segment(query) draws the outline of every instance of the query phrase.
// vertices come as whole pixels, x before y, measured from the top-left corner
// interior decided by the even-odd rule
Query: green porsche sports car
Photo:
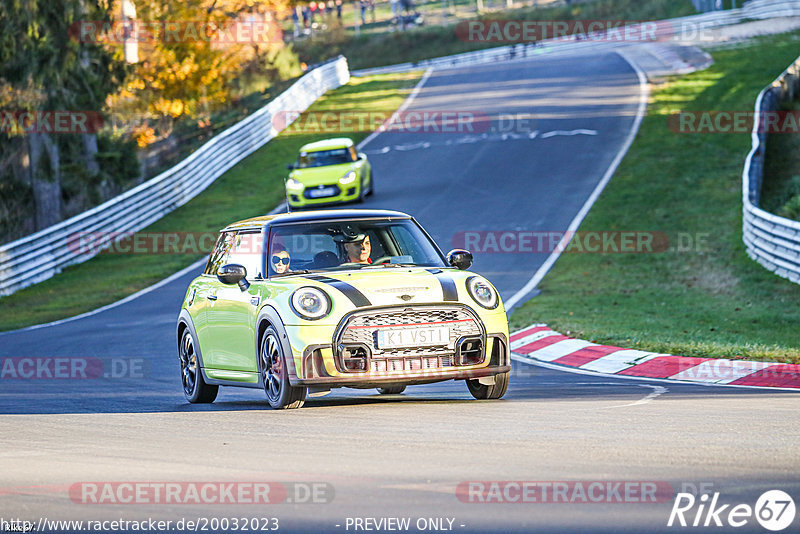
[[[286,196],[288,204],[293,208],[311,207],[345,202],[360,201],[366,196],[373,194],[374,188],[372,169],[366,155],[357,151],[350,138],[334,138],[307,144],[301,147],[296,162],[286,166],[291,171],[286,181]]]
[[[498,399],[506,393],[510,371],[508,321],[499,295],[491,283],[481,276],[467,271],[473,259],[468,251],[456,249],[445,256],[414,218],[401,212],[376,210],[336,210],[299,212],[259,217],[235,223],[222,230],[202,274],[190,282],[177,323],[178,350],[184,394],[191,403],[214,402],[220,385],[263,388],[272,408],[297,408],[307,396],[326,395],[333,387],[376,388],[382,393],[401,393],[407,385],[464,379],[471,394],[477,399]]]

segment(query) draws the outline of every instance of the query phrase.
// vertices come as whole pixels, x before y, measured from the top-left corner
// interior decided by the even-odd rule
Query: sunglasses
[[[290,262],[290,258],[289,257],[285,257],[281,258],[280,256],[272,256],[271,260],[274,265],[282,264],[288,266]]]

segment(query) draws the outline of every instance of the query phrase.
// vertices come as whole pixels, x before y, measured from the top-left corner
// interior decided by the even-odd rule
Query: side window
[[[223,264],[222,259],[226,254],[232,242],[234,234],[233,232],[226,232],[220,234],[214,247],[209,257],[204,274],[216,275],[218,268]]]
[[[232,239],[231,245],[223,256],[220,265],[231,264],[231,263],[243,265],[246,269],[248,278],[250,279],[263,277],[261,271],[261,260],[262,238],[261,232],[253,231],[237,232]]]
[[[400,249],[399,253],[402,255],[409,255],[415,257],[419,263],[436,262],[436,258],[425,253],[428,252],[419,246],[419,240],[412,235],[406,227],[398,225],[390,228]]]

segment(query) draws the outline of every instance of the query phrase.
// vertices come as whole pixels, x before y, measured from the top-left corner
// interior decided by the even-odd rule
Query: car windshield
[[[351,220],[307,223],[276,226],[271,230],[267,263],[270,276],[295,274],[313,271],[331,271],[355,269],[386,269],[407,266],[446,267],[442,257],[432,242],[413,220]]]
[[[347,148],[339,148],[335,149],[310,152],[301,152],[298,158],[297,167],[302,168],[317,167],[350,163],[355,161],[352,151]]]

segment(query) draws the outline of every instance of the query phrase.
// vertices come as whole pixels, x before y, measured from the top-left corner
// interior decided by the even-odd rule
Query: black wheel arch
[[[294,362],[294,355],[292,351],[287,332],[279,313],[275,308],[270,305],[266,305],[261,308],[256,319],[255,353],[258,359],[260,353],[261,343],[264,333],[269,326],[272,326],[277,332],[286,361],[290,384],[295,385],[298,380]],[[259,371],[259,385],[264,388],[263,379]]]
[[[178,347],[180,350],[180,344],[182,336],[186,329],[189,329],[194,338],[196,347],[195,348],[197,355],[199,364],[199,368],[202,374],[203,379],[208,383],[211,382],[205,372],[205,366],[203,361],[202,350],[196,330],[188,310],[182,309],[179,315],[176,330]]]

